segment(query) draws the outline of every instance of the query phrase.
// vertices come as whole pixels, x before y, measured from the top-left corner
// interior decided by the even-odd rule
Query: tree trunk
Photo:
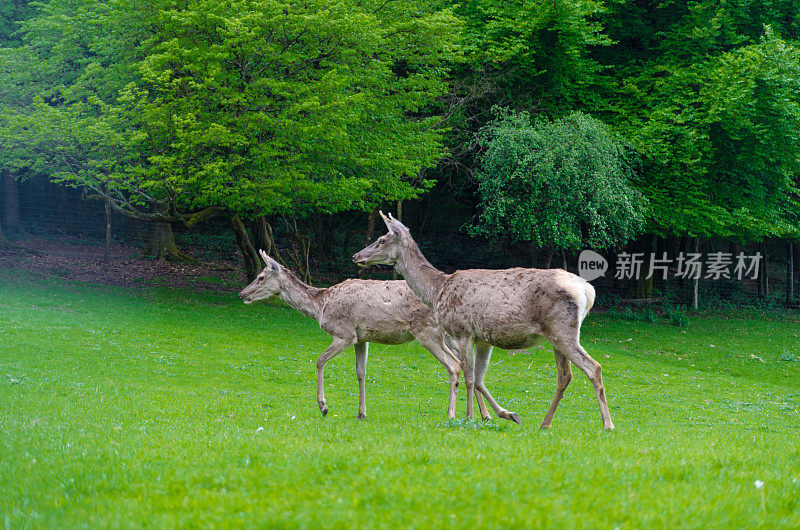
[[[10,246],[9,242],[6,238],[3,231],[2,224],[2,220],[0,220],[0,249],[2,249]]]
[[[545,264],[544,269],[549,269],[551,265],[552,258],[554,254],[554,249],[551,247],[547,247],[547,251]]]
[[[680,237],[670,235],[665,241],[665,248],[668,258],[675,261],[682,250]],[[663,280],[659,279],[659,283],[662,287],[665,293],[671,293],[677,290],[672,287],[676,280],[673,275],[668,274],[667,279]]]
[[[29,250],[8,240],[5,236],[3,229],[1,221],[0,223],[0,249],[5,249],[18,250],[39,256],[43,255],[39,251]]]
[[[352,266],[352,263],[348,257],[352,254],[347,250],[350,249],[350,240],[354,231],[349,228],[344,229],[343,239],[341,243],[341,250],[344,251],[347,258],[348,265]],[[334,226],[334,230],[341,229]],[[335,259],[340,259],[336,255]]]
[[[660,258],[665,252],[670,260],[674,255],[669,252],[668,249],[669,244],[667,238],[659,237],[655,237],[655,249],[656,257]],[[653,282],[653,289],[654,291],[657,287],[662,293],[666,291],[665,286],[666,281],[663,277],[662,273],[660,271],[656,274],[654,271]]]
[[[421,213],[421,217],[419,225],[417,229],[418,237],[422,238],[423,232],[426,226],[431,212],[434,199],[433,196],[434,194],[432,190],[424,195],[426,195],[424,206],[424,208]]]
[[[678,244],[678,253],[683,253],[684,255],[688,252],[689,244],[686,236],[680,236]],[[683,294],[685,291],[686,285],[685,280],[683,276],[677,278],[678,288],[679,292]],[[676,257],[678,255],[676,252]]]
[[[105,219],[106,223],[105,238],[105,242],[104,261],[109,263],[110,259],[111,233],[111,210],[110,206],[107,201],[104,206],[105,206]]]
[[[787,273],[786,278],[787,282],[786,299],[787,304],[789,304],[793,301],[794,295],[794,276],[795,260],[793,251],[794,247],[790,241],[786,246],[787,250]]]
[[[367,227],[364,244],[367,246],[371,243],[371,241],[375,228],[375,226],[379,211],[379,208],[376,206],[369,212],[368,217]]]
[[[145,247],[142,255],[160,260],[175,261],[192,261],[191,257],[180,252],[177,247],[175,242],[171,223],[159,222],[150,222]]]
[[[243,255],[244,261],[244,269],[248,283],[254,280],[264,266],[258,253],[254,247],[249,234],[241,219],[237,214],[229,218],[230,220],[237,244]]]
[[[275,245],[273,231],[265,216],[259,216],[251,225],[251,230],[253,235],[252,240],[253,246],[265,252],[265,253],[278,259],[277,252]]]
[[[16,179],[12,177],[9,171],[3,171],[2,178],[3,210],[2,222],[6,231],[10,234],[26,235],[21,223],[19,203],[19,192],[18,183]]]
[[[368,246],[371,242],[371,240],[375,230],[376,221],[379,213],[379,209],[376,205],[368,214],[367,224],[367,228],[364,241],[364,246]],[[364,267],[359,267],[358,275],[360,278],[364,278],[370,268],[368,265]]]
[[[653,251],[653,247],[655,240],[655,236],[651,235],[647,235],[634,243],[632,253],[639,253],[643,254],[643,260],[641,269],[639,275],[630,281],[628,290],[631,297],[634,298],[643,299],[652,297],[653,289],[653,276],[648,277],[650,272],[650,255]]]
[[[338,236],[332,235],[347,232],[344,228],[345,223],[340,215],[334,214],[317,214],[313,216],[313,238],[311,239],[315,245],[315,250],[316,258],[319,263],[333,263],[340,257],[339,253],[341,249],[347,249],[346,245],[342,245]]]
[[[402,223],[402,207],[403,205],[402,200],[398,200],[397,203],[397,214],[396,219]],[[393,279],[396,280],[399,278],[399,275],[396,267],[393,267],[392,272],[393,270]]]
[[[794,247],[793,253],[795,264],[794,269],[794,273],[795,279],[794,277],[793,285],[798,285],[800,282],[800,243],[796,243],[792,246]],[[795,290],[796,297],[798,294],[797,290]]]
[[[758,297],[763,299],[767,296],[769,291],[768,278],[768,273],[766,249],[766,245],[762,242],[759,246],[759,251],[761,254],[761,258],[760,269],[758,273]]]
[[[739,253],[742,252],[742,246],[738,243],[732,240],[729,244],[729,250],[734,261],[735,262]]]
[[[294,263],[294,268],[304,282],[310,283],[310,250],[311,242],[310,238],[299,232],[296,219],[289,220],[284,218],[289,246],[288,256]]]

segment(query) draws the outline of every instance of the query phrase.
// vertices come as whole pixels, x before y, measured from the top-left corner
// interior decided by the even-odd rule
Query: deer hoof
[[[507,419],[514,422],[518,424],[521,424],[521,421],[519,417],[516,413],[510,412]]]
[[[328,412],[328,408],[326,404],[320,404],[320,408],[321,414],[324,418]]]
[[[366,414],[364,413],[359,413],[358,415],[358,419],[366,419]]]

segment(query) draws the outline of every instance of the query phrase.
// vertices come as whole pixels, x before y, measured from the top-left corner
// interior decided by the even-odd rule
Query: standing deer
[[[404,281],[347,280],[329,288],[317,288],[307,285],[261,250],[260,254],[267,265],[253,282],[241,291],[239,295],[246,305],[279,294],[280,298],[301,313],[318,321],[321,328],[334,337],[332,344],[319,356],[317,363],[317,397],[320,410],[324,417],[328,410],[324,392],[324,365],[352,345],[356,354],[356,369],[359,386],[359,418],[366,418],[365,389],[366,366],[369,342],[394,345],[403,344],[415,339],[424,347],[447,369],[450,380],[450,394],[448,408],[448,418],[455,418],[456,395],[461,362],[446,344],[444,331],[437,325],[430,309],[419,301]],[[486,414],[484,402],[478,401],[482,414]]]
[[[506,349],[527,348],[546,339],[554,346],[557,370],[557,390],[541,427],[549,428],[564,391],[572,379],[571,362],[584,372],[594,386],[605,430],[614,429],[607,405],[600,364],[587,354],[579,342],[581,324],[594,302],[595,292],[592,286],[582,278],[560,269],[551,269],[461,270],[448,275],[433,267],[424,257],[405,226],[391,216],[387,217],[381,212],[389,232],[352,257],[356,264],[391,264],[401,274],[417,296],[434,311],[438,322],[455,341],[461,357],[467,391],[467,417],[473,414],[472,398],[474,390],[483,395],[499,417],[520,423],[517,414],[501,407],[485,387],[484,378],[489,365],[493,345]]]

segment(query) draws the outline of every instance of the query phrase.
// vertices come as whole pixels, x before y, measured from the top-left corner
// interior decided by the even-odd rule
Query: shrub
[[[666,317],[672,325],[679,327],[688,327],[689,321],[684,308],[671,306],[666,308],[666,312],[665,313]]]

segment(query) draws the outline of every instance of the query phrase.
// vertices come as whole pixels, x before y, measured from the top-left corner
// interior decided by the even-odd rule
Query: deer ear
[[[379,209],[379,213],[388,229],[390,233],[395,233],[395,229],[392,224],[391,215],[388,217],[380,210]]]
[[[396,232],[402,232],[409,233],[408,228],[399,221],[393,217],[391,213],[389,213],[388,219],[387,226],[389,226],[391,231]]]
[[[262,250],[259,250],[259,253],[265,263],[267,268],[271,270],[279,270],[279,263],[267,255],[267,253]]]

